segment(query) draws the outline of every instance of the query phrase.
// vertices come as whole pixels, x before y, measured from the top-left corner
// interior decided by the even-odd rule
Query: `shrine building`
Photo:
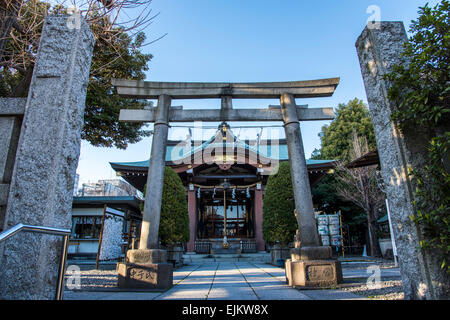
[[[265,251],[265,245],[262,234],[263,202],[264,190],[269,176],[281,161],[289,161],[287,143],[285,139],[240,140],[232,131],[226,122],[218,126],[217,132],[207,141],[178,141],[168,140],[165,165],[172,167],[179,175],[186,189],[190,224],[190,239],[187,245],[187,252],[209,253],[211,249],[216,253],[221,252],[236,253],[239,248],[242,252]],[[133,186],[143,192],[147,179],[149,160],[136,162],[110,162],[111,167],[122,177]],[[335,166],[332,160],[306,160],[311,187],[318,182]],[[224,235],[230,247],[223,248]]]

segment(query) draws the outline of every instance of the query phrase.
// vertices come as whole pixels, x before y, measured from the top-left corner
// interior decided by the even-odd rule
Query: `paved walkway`
[[[79,292],[65,290],[64,299],[69,300],[130,300],[217,300],[322,300],[363,299],[362,296],[340,290],[297,290],[286,285],[284,269],[262,263],[240,262],[210,262],[199,264],[193,264],[174,270],[174,287],[164,292]]]

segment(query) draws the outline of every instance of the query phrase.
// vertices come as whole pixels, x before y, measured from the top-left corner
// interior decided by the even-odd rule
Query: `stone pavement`
[[[362,296],[340,290],[297,290],[286,285],[284,269],[262,263],[244,262],[209,262],[198,264],[190,264],[174,271],[174,287],[164,292],[154,292],[94,291],[64,291],[64,300],[345,300],[364,299]]]

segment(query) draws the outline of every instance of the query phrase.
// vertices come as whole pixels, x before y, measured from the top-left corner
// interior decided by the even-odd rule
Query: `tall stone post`
[[[28,96],[13,169],[6,211],[4,228],[7,229],[19,223],[70,229],[71,223],[71,209],[75,175],[79,157],[85,102],[94,38],[87,24],[80,16],[47,16],[44,22],[38,52]],[[0,265],[0,299],[54,299],[55,295],[62,242],[61,237],[26,233],[14,236],[5,243]],[[79,19],[78,24],[71,23],[71,19]]]
[[[197,228],[197,211],[196,194],[194,190],[189,190],[188,193],[188,205],[189,223],[190,235],[190,239],[187,245],[187,251],[190,252],[194,252],[195,250],[195,241]]]
[[[292,94],[284,93],[280,98],[285,131],[287,141],[290,165],[298,227],[295,244],[295,248],[291,250],[291,259],[286,261],[286,276],[290,286],[311,287],[315,287],[332,286],[342,282],[342,274],[340,262],[332,260],[331,246],[320,246],[320,243],[315,219],[310,186],[303,145],[295,100]]]
[[[167,263],[167,251],[159,248],[159,229],[162,199],[166,152],[169,124],[169,112],[171,104],[171,97],[162,94],[159,98],[155,116],[153,139],[151,153],[150,163],[148,171],[145,200],[139,245],[139,250],[127,250],[127,263],[120,263],[118,268],[119,278],[119,287],[134,288],[153,288],[164,289],[173,286],[173,266]]]
[[[262,221],[263,219],[263,191],[260,189],[256,189],[255,192],[254,206],[255,220],[254,222],[255,226],[255,235],[257,251],[264,251],[265,249],[265,243],[263,239]]]
[[[376,137],[383,179],[386,185],[386,193],[389,203],[391,216],[397,248],[403,287],[406,299],[432,299],[449,298],[449,279],[444,270],[440,270],[440,262],[437,256],[431,252],[420,249],[420,242],[423,238],[423,233],[420,229],[409,217],[414,212],[412,186],[408,173],[408,168],[419,168],[425,166],[428,140],[427,132],[421,132],[421,128],[415,128],[413,132],[400,132],[394,123],[390,120],[390,116],[395,106],[388,100],[389,83],[383,76],[393,71],[393,65],[407,63],[401,56],[404,49],[403,45],[408,40],[406,32],[402,22],[381,22],[379,28],[370,28],[366,27],[356,42],[356,46]]]
[[[159,97],[156,113],[150,162],[148,173],[144,208],[139,249],[158,249],[159,245],[158,237],[164,176],[166,152],[169,124],[169,112],[171,101],[169,96],[163,95]]]
[[[319,246],[319,241],[318,232],[315,219],[310,185],[300,127],[297,113],[295,100],[293,96],[289,94],[283,94],[281,97],[282,112],[284,120],[284,127],[287,141],[290,164],[295,203],[297,214],[297,219],[299,234],[301,238],[302,246]]]

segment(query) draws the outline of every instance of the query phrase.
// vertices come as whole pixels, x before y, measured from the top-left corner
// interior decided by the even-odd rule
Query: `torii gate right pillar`
[[[311,287],[315,287],[332,286],[342,282],[342,274],[340,262],[332,259],[331,247],[320,245],[316,223],[314,215],[312,198],[302,139],[295,100],[293,95],[285,93],[281,95],[281,105],[285,131],[288,147],[291,176],[293,186],[298,230],[295,241],[295,248],[291,250],[291,259],[286,261],[286,276],[290,286]]]

